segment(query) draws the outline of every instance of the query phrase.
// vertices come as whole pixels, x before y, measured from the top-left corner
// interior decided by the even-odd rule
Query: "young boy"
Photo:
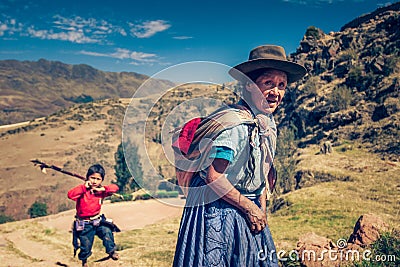
[[[82,266],[87,267],[87,258],[93,253],[91,252],[95,234],[102,240],[106,251],[113,260],[118,260],[119,256],[116,252],[116,247],[112,230],[107,225],[102,223],[105,219],[104,215],[100,214],[102,201],[105,197],[110,196],[119,190],[118,185],[112,184],[105,186],[101,185],[105,176],[105,169],[99,164],[95,164],[88,169],[85,183],[72,188],[68,193],[68,198],[72,200],[76,201],[76,219],[74,223],[74,235],[80,242],[78,258],[82,261]],[[74,246],[77,246],[77,240],[74,240]]]

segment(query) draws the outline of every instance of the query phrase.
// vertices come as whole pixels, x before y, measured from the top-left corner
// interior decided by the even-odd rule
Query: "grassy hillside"
[[[347,181],[335,181],[320,183],[314,186],[301,189],[282,196],[290,204],[273,214],[269,214],[269,225],[278,249],[294,249],[299,236],[309,232],[313,232],[331,238],[334,242],[340,238],[348,238],[352,231],[355,223],[359,216],[366,213],[375,213],[395,228],[400,229],[400,193],[399,189],[400,181],[400,166],[396,163],[382,160],[375,155],[358,148],[353,144],[352,149],[341,147],[336,147],[331,155],[323,155],[318,153],[318,147],[314,146],[301,150],[301,161],[300,166],[314,171],[322,171],[337,176],[345,175],[351,178]],[[1,253],[5,263],[14,262],[11,266],[48,266],[58,261],[69,266],[78,264],[77,260],[72,258],[72,248],[70,244],[70,233],[46,226],[37,220],[28,220],[9,223],[0,225],[0,232],[4,243],[0,248]],[[140,229],[122,232],[115,235],[121,255],[121,262],[93,262],[105,256],[100,241],[96,239],[93,256],[89,259],[91,266],[171,266],[179,224],[179,218],[175,218]],[[24,247],[14,238],[6,238],[16,233],[26,244],[51,250],[53,255],[38,257],[35,253]]]
[[[97,162],[101,163],[106,169],[106,183],[113,179],[114,154],[121,139],[121,126],[126,105],[131,99],[121,100],[107,100],[84,104],[78,104],[68,109],[61,110],[47,117],[33,121],[25,125],[16,127],[0,129],[0,182],[0,212],[17,219],[28,218],[28,209],[36,200],[48,204],[48,210],[50,214],[59,212],[72,207],[66,198],[66,193],[68,189],[81,182],[79,179],[73,178],[54,171],[49,170],[47,175],[43,174],[39,169],[34,167],[30,160],[38,159],[84,176],[89,166]]]

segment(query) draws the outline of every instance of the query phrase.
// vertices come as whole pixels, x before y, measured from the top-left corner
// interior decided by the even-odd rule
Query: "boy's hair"
[[[86,179],[90,178],[88,177],[95,173],[99,173],[101,175],[102,179],[103,180],[104,180],[105,174],[105,170],[102,165],[98,164],[95,164],[90,167],[89,168],[86,175]]]

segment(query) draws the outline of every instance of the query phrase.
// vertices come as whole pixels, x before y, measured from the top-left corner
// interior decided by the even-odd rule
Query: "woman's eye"
[[[269,81],[269,80],[264,83],[266,86],[271,86],[272,85],[272,81]]]
[[[279,83],[278,87],[279,85],[279,89],[285,89],[286,88],[286,84],[284,83]]]

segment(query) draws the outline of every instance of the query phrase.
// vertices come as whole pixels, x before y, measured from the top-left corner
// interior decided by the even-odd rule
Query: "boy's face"
[[[92,187],[98,187],[100,186],[102,182],[102,178],[100,174],[98,173],[93,173],[93,174],[89,176],[89,182],[90,182]]]

